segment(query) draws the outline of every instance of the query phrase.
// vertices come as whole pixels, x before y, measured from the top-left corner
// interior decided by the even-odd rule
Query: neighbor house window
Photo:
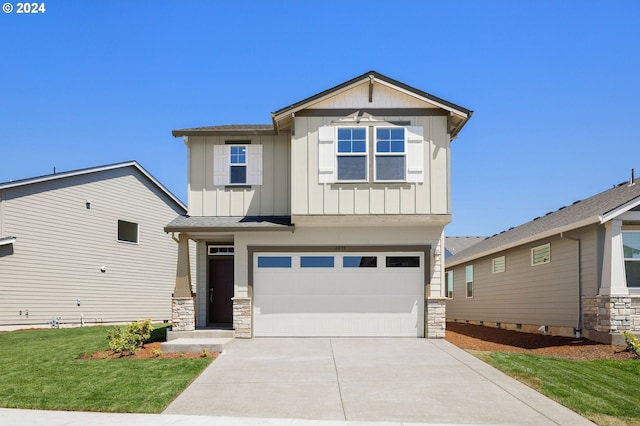
[[[375,159],[374,168],[376,181],[406,181],[405,133],[405,129],[401,127],[395,127],[393,128],[376,128],[375,132],[376,136],[375,147]]]
[[[134,243],[139,243],[139,231],[137,223],[130,222],[122,220],[118,220],[118,241]]]
[[[640,231],[627,231],[622,232],[623,248],[627,287],[640,287]]]
[[[538,246],[531,249],[531,262],[533,266],[543,264],[550,263],[550,243],[544,245]]]
[[[468,265],[465,270],[466,274],[466,297],[468,298],[472,298],[473,296],[474,289],[473,288],[473,265]]]
[[[449,298],[453,298],[453,271],[451,270],[446,272],[446,296]]]
[[[505,272],[506,267],[506,263],[505,256],[503,256],[496,258],[492,259],[492,273],[495,274]]]
[[[245,145],[234,145],[230,147],[230,166],[229,183],[232,185],[243,184],[247,184],[247,149]]]
[[[366,181],[368,177],[367,152],[367,128],[362,127],[358,128],[338,128],[337,133],[337,177],[338,181],[350,181],[354,182],[361,181]]]

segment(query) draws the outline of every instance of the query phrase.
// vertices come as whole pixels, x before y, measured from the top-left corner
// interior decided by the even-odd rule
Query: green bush
[[[640,356],[640,340],[636,336],[631,333],[627,331],[624,331],[623,334],[625,338],[625,341],[627,346],[626,351],[632,352],[636,354],[638,356]]]
[[[134,321],[127,326],[125,330],[118,326],[115,327],[108,332],[109,347],[113,352],[123,355],[130,355],[136,352],[139,348],[143,347],[144,343],[150,338],[153,327],[151,324],[151,319],[147,319],[143,321]]]

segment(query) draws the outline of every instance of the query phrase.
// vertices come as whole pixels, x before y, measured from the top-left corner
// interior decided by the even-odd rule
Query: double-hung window
[[[358,182],[367,181],[368,177],[367,144],[367,128],[363,127],[357,128],[338,128],[337,133],[337,180],[345,182]]]
[[[468,265],[465,269],[466,292],[466,297],[468,298],[472,298],[473,296],[474,291],[473,280],[473,265]]]
[[[214,185],[219,186],[240,186],[263,185],[262,157],[263,151],[261,144],[252,144],[248,141],[246,144],[233,142],[222,145],[214,145],[214,168],[213,173]]]
[[[640,231],[623,231],[622,234],[624,259],[626,276],[627,287],[640,287]]]
[[[375,128],[376,137],[375,148],[375,161],[374,165],[375,175],[375,181],[406,181],[406,158],[405,135],[405,129],[401,127],[394,127],[392,128]]]
[[[230,180],[229,183],[233,185],[242,184],[247,184],[247,149],[245,145],[232,145],[230,148],[230,171],[229,176]]]

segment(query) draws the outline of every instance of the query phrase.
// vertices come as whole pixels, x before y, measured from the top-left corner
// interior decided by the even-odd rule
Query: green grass
[[[534,388],[540,392],[595,422],[602,425],[640,425],[640,360],[615,361],[611,360],[578,361],[526,354],[492,352],[475,355],[500,370]]]
[[[13,408],[115,412],[159,413],[210,364],[212,358],[184,359],[136,359],[126,358],[93,360],[76,358],[80,355],[108,349],[107,327],[83,327],[85,328],[35,330],[0,333],[0,407]],[[152,341],[165,333],[161,327],[152,336]]]

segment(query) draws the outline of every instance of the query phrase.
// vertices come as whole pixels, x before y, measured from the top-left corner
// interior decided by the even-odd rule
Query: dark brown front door
[[[209,289],[208,300],[208,324],[219,323],[232,323],[233,319],[232,308],[232,299],[234,291],[234,261],[232,256],[219,256],[209,258],[209,281],[208,285]]]

